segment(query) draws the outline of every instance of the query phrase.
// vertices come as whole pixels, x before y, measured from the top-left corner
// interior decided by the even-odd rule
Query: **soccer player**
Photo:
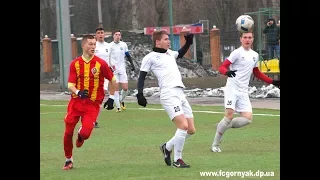
[[[82,48],[83,54],[71,61],[68,82],[68,88],[72,93],[67,109],[67,113],[64,119],[65,124],[64,141],[64,152],[66,160],[63,170],[68,170],[73,168],[73,134],[75,127],[81,118],[81,125],[78,130],[76,143],[76,147],[80,148],[83,144],[90,136],[94,127],[94,123],[100,110],[100,106],[105,96],[103,88],[104,78],[108,79],[111,83],[110,88],[110,96],[103,106],[108,110],[113,109],[115,85],[116,85],[114,76],[107,63],[102,59],[94,55],[96,46],[96,38],[92,35],[84,35],[82,39]]]
[[[164,160],[167,165],[171,167],[171,160],[170,156],[173,148],[174,154],[173,167],[180,168],[187,168],[191,167],[182,160],[182,153],[185,141],[190,136],[195,133],[194,118],[192,109],[183,91],[185,87],[182,81],[182,78],[176,62],[176,58],[181,58],[185,54],[192,43],[193,34],[185,35],[186,43],[182,48],[177,51],[170,50],[170,40],[167,32],[163,30],[158,31],[154,31],[152,39],[153,39],[153,51],[146,55],[143,59],[141,65],[137,88],[138,88],[138,92],[137,96],[138,104],[145,107],[147,103],[146,99],[143,95],[144,81],[147,74],[150,70],[157,77],[160,90],[160,100],[161,104],[167,113],[169,117],[175,124],[177,129],[173,137],[167,142],[160,146],[160,149],[164,156]]]
[[[110,52],[110,47],[109,43],[105,42],[105,33],[104,28],[100,27],[99,27],[95,29],[96,39],[97,40],[96,44],[95,55],[106,61],[110,68],[109,56]],[[106,96],[108,93],[108,86],[109,82],[108,79],[105,79],[104,84],[104,88]],[[100,114],[102,110],[102,108],[101,107],[94,127],[97,128],[99,127],[97,122],[100,116]]]
[[[228,76],[224,92],[224,98],[225,114],[221,121],[217,125],[216,132],[211,149],[212,152],[221,152],[220,145],[221,139],[226,130],[230,128],[240,128],[249,124],[252,122],[252,108],[248,93],[249,84],[250,78],[252,74],[259,79],[269,84],[272,84],[280,88],[280,80],[274,80],[270,78],[261,72],[258,67],[259,63],[259,56],[257,52],[251,49],[254,38],[252,32],[248,32],[246,33],[240,33],[240,38],[241,46],[233,51],[230,55],[222,64],[219,68],[219,72],[224,75]],[[235,112],[239,113],[240,117],[234,117]]]
[[[116,82],[117,84],[114,98],[115,104],[117,109],[116,112],[121,112],[121,109],[125,111],[126,107],[124,103],[124,100],[127,95],[128,91],[128,80],[126,71],[125,56],[131,65],[131,71],[134,71],[135,69],[132,59],[128,50],[128,46],[125,42],[121,41],[121,34],[120,30],[114,30],[113,33],[113,40],[110,44],[111,48],[110,58],[112,67],[114,71],[114,74],[116,78]],[[119,89],[119,85],[120,83],[122,89],[121,92],[121,96],[120,98]]]

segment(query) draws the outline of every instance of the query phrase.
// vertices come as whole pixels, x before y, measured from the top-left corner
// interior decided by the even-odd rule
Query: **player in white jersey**
[[[122,108],[124,111],[126,108],[124,102],[125,97],[127,96],[128,86],[128,80],[126,71],[126,67],[125,56],[131,65],[131,71],[134,71],[135,69],[132,59],[129,52],[127,44],[125,42],[121,41],[121,34],[120,30],[117,30],[113,31],[113,41],[109,43],[111,47],[110,60],[112,69],[113,67],[115,77],[116,77],[117,88],[115,92],[115,98],[114,100],[116,105],[117,111],[115,112],[120,112]],[[119,85],[120,83],[122,89],[121,92],[121,96],[120,98],[119,89]]]
[[[186,43],[182,48],[177,51],[169,50],[170,42],[168,34],[166,31],[162,30],[153,32],[153,51],[146,55],[142,60],[138,82],[138,92],[137,96],[138,104],[145,107],[147,103],[146,99],[143,95],[144,80],[148,72],[152,71],[157,78],[160,89],[160,102],[170,118],[175,124],[177,128],[174,136],[167,142],[160,146],[160,149],[164,156],[164,160],[167,165],[171,167],[171,160],[170,156],[173,148],[174,156],[173,167],[182,168],[187,168],[191,167],[182,161],[182,153],[185,141],[185,139],[195,133],[194,118],[191,106],[187,100],[183,90],[185,87],[182,81],[182,78],[176,62],[176,58],[181,58],[187,51],[192,43],[193,34],[186,35]]]
[[[110,56],[110,47],[109,43],[105,42],[105,35],[104,28],[100,27],[99,27],[95,29],[96,37],[96,44],[95,55],[101,58],[106,61],[109,66],[111,68],[109,60]],[[105,79],[104,82],[104,86],[105,94],[108,94],[108,88],[109,80]],[[103,108],[100,108],[99,114],[94,127],[97,128],[99,127],[97,122],[100,116],[100,114]]]
[[[216,132],[211,149],[212,152],[221,152],[220,145],[221,139],[226,130],[230,128],[239,128],[249,124],[252,122],[252,108],[248,93],[249,84],[250,78],[252,74],[259,79],[269,84],[272,84],[280,88],[280,80],[274,80],[270,78],[261,72],[258,67],[259,55],[258,53],[251,49],[252,44],[254,39],[252,31],[245,33],[241,33],[240,36],[241,47],[234,50],[230,55],[222,64],[219,68],[219,72],[224,75],[228,76],[226,86],[225,85],[224,98],[225,114],[223,118],[217,125]],[[235,112],[239,113],[240,117],[234,117]]]

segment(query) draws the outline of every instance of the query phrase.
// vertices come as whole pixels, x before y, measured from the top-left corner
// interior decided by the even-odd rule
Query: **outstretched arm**
[[[280,80],[274,80],[269,77],[261,72],[258,68],[259,67],[255,67],[254,69],[253,67],[253,72],[254,76],[263,81],[269,84],[272,84],[278,87],[279,89],[280,85]]]
[[[255,67],[254,69],[253,67],[253,72],[254,76],[263,81],[269,84],[273,84],[272,83],[273,80],[269,77],[261,72],[258,68],[259,67]]]
[[[195,35],[191,34],[187,34],[189,35],[185,35],[184,37],[186,41],[184,45],[185,46],[183,46],[178,50],[179,54],[177,58],[181,58],[185,55],[189,48],[192,43],[193,45],[193,36]]]

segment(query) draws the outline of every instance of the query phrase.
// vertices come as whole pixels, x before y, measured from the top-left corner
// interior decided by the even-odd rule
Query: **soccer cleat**
[[[211,151],[214,152],[221,152],[221,150],[219,146],[212,146]]]
[[[78,137],[76,141],[76,147],[80,148],[83,144],[84,142],[84,141],[80,136],[78,133]]]
[[[94,127],[95,128],[99,128],[98,123],[99,122],[95,122]]]
[[[190,165],[188,165],[185,163],[184,162],[182,159],[179,159],[175,162],[173,162],[173,167],[178,168],[190,168]]]
[[[73,168],[73,162],[71,161],[66,161],[64,166],[63,169],[64,170],[69,170]]]
[[[121,110],[120,108],[119,108],[118,107],[116,111],[117,113],[122,111]]]
[[[126,110],[126,107],[123,101],[122,103],[121,101],[120,105],[122,110]]]
[[[170,156],[172,151],[168,151],[166,148],[166,143],[164,143],[164,144],[160,146],[160,149],[164,156],[164,160],[167,166],[171,166],[171,160]]]

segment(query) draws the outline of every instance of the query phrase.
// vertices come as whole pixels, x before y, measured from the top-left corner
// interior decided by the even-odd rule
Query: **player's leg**
[[[180,96],[182,104],[182,109],[184,113],[185,118],[187,119],[188,125],[188,129],[186,137],[186,139],[188,138],[195,133],[196,130],[195,130],[193,114],[192,109],[184,94],[183,94]],[[173,138],[169,140],[166,144],[170,150],[173,148],[174,136]]]
[[[186,136],[186,140],[188,138],[195,133],[196,129],[195,128],[194,122],[194,118],[191,106],[190,105],[184,94],[181,95],[182,103],[182,107],[186,120],[187,118],[188,124],[188,131]]]
[[[231,127],[231,121],[233,118],[237,101],[237,90],[230,86],[225,88],[224,96],[224,100],[225,114],[221,121],[218,124],[216,130],[215,136],[211,147],[211,151],[214,152],[221,152],[220,145],[221,140],[226,130]]]
[[[121,112],[120,103],[119,88],[119,83],[120,77],[119,73],[115,73],[117,74],[114,74],[116,78],[116,85],[117,83],[114,95],[114,102],[116,106],[116,112]]]
[[[232,119],[231,123],[231,127],[234,128],[240,128],[249,124],[252,122],[252,108],[251,103],[249,97],[247,93],[242,92],[237,102],[237,104],[236,111],[240,113],[241,117],[236,117]]]
[[[161,92],[160,99],[162,105],[169,117],[176,125],[177,130],[176,131],[174,137],[167,142],[165,146],[165,150],[168,150],[164,152],[165,162],[167,165],[171,165],[170,153],[171,153],[173,147],[174,155],[174,159],[173,166],[179,168],[189,168],[190,166],[185,163],[182,159],[182,153],[188,129],[188,122],[184,114],[184,112],[182,108],[182,104],[179,95],[184,90],[180,88],[175,88],[165,92]],[[173,146],[172,145],[173,142]]]
[[[107,96],[108,92],[108,90],[109,80],[105,79],[104,83],[104,87],[103,88],[105,92],[105,96]],[[94,128],[99,128],[98,123],[99,117],[100,119],[100,115],[102,112],[103,108],[100,108],[98,116],[96,121],[95,124]]]
[[[127,74],[125,73],[121,74],[120,77],[119,82],[120,80],[122,90],[121,91],[120,101],[120,105],[123,110],[127,109],[126,108],[124,101],[124,100],[128,93],[128,81]]]
[[[94,127],[94,123],[95,123],[97,117],[100,110],[100,105],[92,102],[88,102],[87,104],[86,102],[86,110],[83,115],[81,121],[81,125],[79,128],[78,133],[78,137],[76,143],[76,145],[78,148],[82,146],[85,140],[87,140],[90,136]],[[90,101],[89,99],[88,101]]]
[[[68,170],[73,168],[73,159],[72,155],[73,149],[73,135],[75,127],[78,122],[80,117],[77,111],[72,108],[73,105],[75,101],[73,100],[71,100],[68,105],[67,112],[67,113],[64,119],[65,125],[65,129],[63,142],[65,158],[66,158],[65,165],[63,166],[63,170]]]

